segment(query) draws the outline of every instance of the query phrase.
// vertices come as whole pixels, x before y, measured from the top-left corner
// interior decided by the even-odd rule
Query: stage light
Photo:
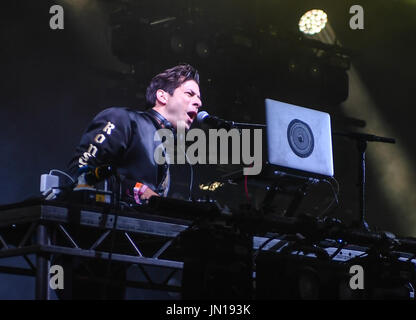
[[[200,184],[199,187],[201,190],[208,191],[214,191],[219,188],[223,186],[224,184],[225,183],[217,182],[213,182],[208,185]]]
[[[165,17],[167,18],[159,19],[149,23],[149,25],[154,26],[154,25],[161,24],[175,20],[176,20],[176,17]]]
[[[184,53],[185,49],[185,45],[182,36],[178,35],[173,35],[170,42],[171,46],[171,48],[175,53],[180,54]]]
[[[198,42],[196,45],[196,51],[199,57],[200,56],[202,58],[207,58],[209,55],[210,51],[208,45],[204,42]]]
[[[316,9],[314,9],[305,13],[301,18],[299,22],[299,30],[304,33],[307,34],[312,35],[320,32],[325,26],[328,20],[327,19],[327,15],[324,11]]]
[[[289,72],[294,72],[298,71],[299,67],[297,63],[298,62],[293,61],[295,60],[290,60],[288,64],[288,68]]]
[[[316,64],[312,65],[309,69],[309,70],[311,77],[316,78],[320,77],[321,73],[321,68],[317,65]]]

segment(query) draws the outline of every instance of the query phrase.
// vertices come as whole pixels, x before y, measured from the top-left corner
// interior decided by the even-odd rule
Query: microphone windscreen
[[[198,112],[196,120],[197,120],[197,123],[202,124],[205,118],[209,116],[209,114],[205,111],[202,111]]]

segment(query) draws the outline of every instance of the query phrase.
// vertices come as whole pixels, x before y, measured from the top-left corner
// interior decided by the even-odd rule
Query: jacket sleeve
[[[127,110],[123,108],[114,108],[104,110],[96,115],[83,134],[80,142],[76,149],[74,156],[68,165],[70,173],[75,177],[79,175],[78,169],[86,165],[94,167],[102,165],[117,165],[122,158],[124,153],[128,147],[131,139],[131,121]]]

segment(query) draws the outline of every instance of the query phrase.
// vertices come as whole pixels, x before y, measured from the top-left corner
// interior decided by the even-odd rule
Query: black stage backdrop
[[[223,118],[243,122],[265,123],[263,99],[267,97],[322,110],[331,114],[333,130],[363,132],[396,138],[397,144],[386,146],[370,142],[367,151],[367,220],[370,226],[405,236],[416,236],[415,168],[414,125],[414,78],[416,47],[416,2],[408,0],[389,1],[297,1],[295,5],[288,1],[131,1],[78,0],[34,1],[1,1],[0,53],[1,63],[0,118],[2,130],[0,137],[0,205],[17,202],[39,194],[40,175],[52,169],[64,170],[85,127],[97,112],[111,106],[143,106],[145,87],[155,73],[180,62],[189,62],[200,70],[203,101],[207,111]],[[358,218],[357,153],[354,142],[338,137],[333,138],[335,177],[340,185],[340,206],[331,214],[348,222]],[[325,9],[345,59],[332,64],[317,57],[316,44],[302,39],[297,28],[298,19],[306,10],[320,8]],[[318,215],[332,198],[330,188],[321,186],[311,191],[300,209]],[[189,166],[174,166],[171,196],[186,197],[189,183]],[[234,169],[226,166],[195,166],[195,187]],[[211,196],[226,204],[227,200],[237,203],[245,201],[243,187],[229,186]],[[349,21],[354,14],[349,12],[353,4],[360,4],[364,10],[364,29],[352,30]],[[64,29],[50,29],[51,10],[56,3],[64,8]],[[332,47],[319,48],[329,57],[338,57]],[[367,127],[362,127],[356,119],[366,121]],[[263,194],[251,189],[254,198]],[[349,89],[345,79],[348,72]],[[344,62],[351,64],[347,71]],[[14,298],[10,290],[7,297]]]

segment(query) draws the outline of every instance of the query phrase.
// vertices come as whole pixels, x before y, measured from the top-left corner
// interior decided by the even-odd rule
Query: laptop
[[[334,174],[330,115],[327,113],[278,101],[269,99],[265,99],[265,103],[267,130],[267,140],[268,160],[269,164],[300,172],[304,175],[333,176]]]

